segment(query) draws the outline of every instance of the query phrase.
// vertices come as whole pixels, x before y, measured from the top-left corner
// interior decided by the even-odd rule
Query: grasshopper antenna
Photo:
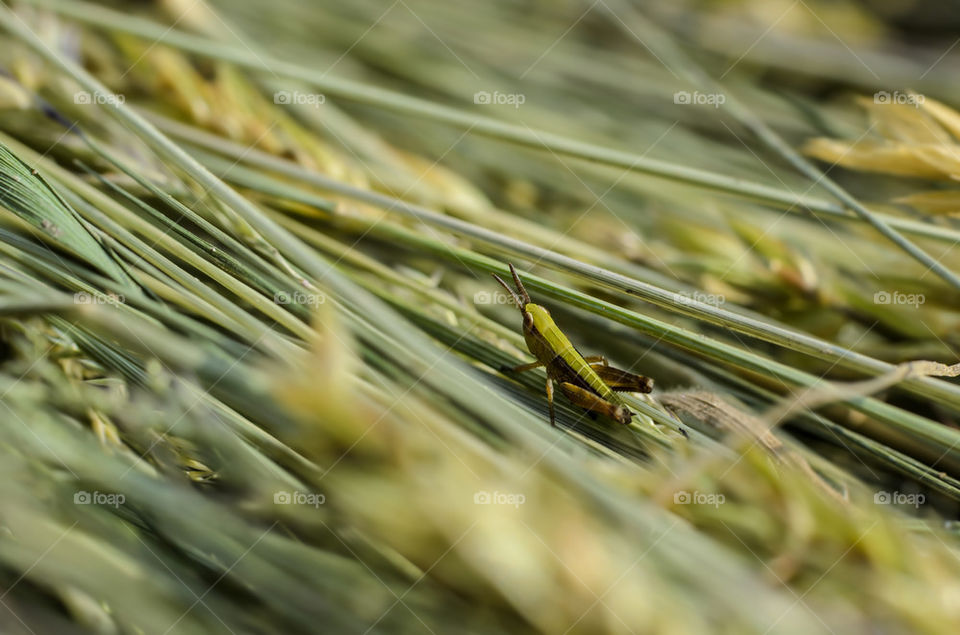
[[[512,263],[508,263],[512,275],[518,291],[521,297],[524,302],[524,306],[532,302],[530,297],[521,281],[515,268]]]
[[[496,274],[492,274],[494,279],[511,295],[518,308],[523,311],[525,305],[515,291],[508,286],[507,283]]]

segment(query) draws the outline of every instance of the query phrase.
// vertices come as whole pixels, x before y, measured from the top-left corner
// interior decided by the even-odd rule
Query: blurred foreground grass
[[[208,633],[367,632],[950,633],[960,628],[960,564],[954,519],[960,502],[960,389],[954,380],[960,299],[956,175],[960,120],[945,63],[924,68],[925,50],[892,47],[891,24],[850,4],[763,3],[769,19],[741,20],[762,3],[684,3],[640,12],[629,3],[402,1],[398,3],[208,2],[102,3],[32,0],[0,6],[0,430],[0,622],[4,633]],[[547,424],[542,371],[508,379],[496,367],[527,360],[516,313],[488,275],[516,262],[533,297],[547,306],[581,349],[657,380],[653,396],[629,398],[637,417],[629,428],[590,418],[558,398],[558,429]],[[867,69],[822,58],[826,22],[840,29]],[[744,32],[759,35],[779,14],[778,27],[743,54]],[[879,90],[889,99],[852,97]]]

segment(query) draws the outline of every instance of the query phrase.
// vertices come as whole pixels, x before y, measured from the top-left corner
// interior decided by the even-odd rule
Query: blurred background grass
[[[97,3],[33,0],[0,5],[0,467],[0,621],[4,633],[253,633],[308,632],[953,633],[960,625],[956,516],[960,499],[957,363],[960,116],[955,82],[957,10],[936,2],[450,2],[419,0],[333,2],[186,0]],[[508,261],[581,350],[655,379],[654,395],[628,398],[637,416],[629,428],[588,417],[558,396],[558,428],[549,427],[542,371],[506,378],[496,368],[529,360],[516,315],[489,274],[505,275]]]

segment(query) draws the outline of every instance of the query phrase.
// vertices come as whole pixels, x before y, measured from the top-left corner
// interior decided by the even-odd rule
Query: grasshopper
[[[517,290],[511,289],[497,274],[492,275],[510,294],[523,317],[523,335],[530,353],[536,357],[537,361],[512,367],[501,367],[502,372],[523,372],[545,366],[547,374],[546,389],[551,425],[556,426],[553,397],[555,381],[563,394],[575,405],[586,410],[594,418],[600,413],[622,424],[630,424],[633,415],[616,392],[629,392],[650,393],[653,387],[653,379],[611,367],[603,356],[583,356],[556,325],[547,309],[532,302],[513,265],[508,264]]]

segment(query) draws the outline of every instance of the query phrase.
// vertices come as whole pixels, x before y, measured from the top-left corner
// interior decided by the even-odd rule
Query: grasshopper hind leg
[[[626,371],[609,366],[604,363],[590,363],[591,367],[598,375],[612,390],[620,392],[645,393],[652,393],[654,381],[651,378]]]
[[[598,364],[604,366],[604,367],[608,366],[608,362],[604,355],[591,355],[589,356],[584,356],[583,359],[588,362],[592,366]]]
[[[590,412],[604,415],[620,423],[629,424],[632,420],[632,414],[626,407],[608,402],[594,393],[568,382],[564,382],[559,385],[561,391],[573,404]]]

